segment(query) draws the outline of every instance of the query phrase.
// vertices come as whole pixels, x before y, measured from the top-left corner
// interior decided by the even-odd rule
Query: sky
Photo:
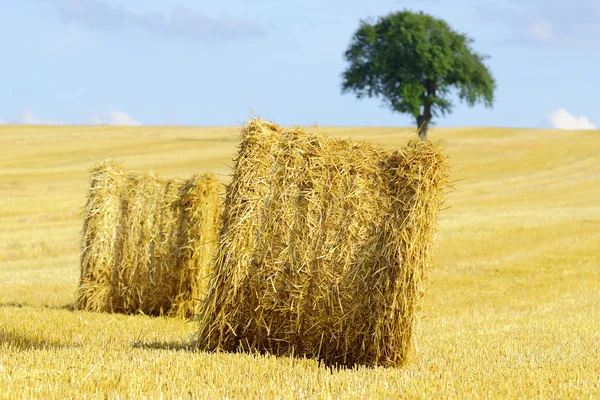
[[[573,129],[596,129],[600,124],[600,108],[596,99],[600,89],[600,0],[380,0],[376,1],[336,0],[235,0],[207,1],[177,0],[0,0],[0,124],[67,124],[236,126],[254,114],[282,125],[391,126],[414,126],[413,117],[390,111],[379,98],[358,99],[352,94],[341,94],[341,75],[347,65],[343,55],[361,20],[403,10],[422,11],[447,21],[454,29],[475,39],[472,48],[491,57],[486,62],[498,84],[492,109],[479,105],[472,108],[455,100],[454,113],[435,121],[438,127],[486,126]]]

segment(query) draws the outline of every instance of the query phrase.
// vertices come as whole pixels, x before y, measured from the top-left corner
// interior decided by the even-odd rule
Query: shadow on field
[[[181,340],[167,341],[162,341],[154,340],[143,342],[145,341],[138,341],[132,342],[131,346],[134,348],[152,350],[159,350],[182,351],[194,351],[195,349],[194,345],[191,341]]]
[[[22,302],[6,302],[4,303],[0,303],[0,308],[6,307],[7,308],[22,308],[26,307],[39,308],[59,310],[75,311],[74,303],[71,303],[59,306],[49,305],[41,304],[43,305],[38,305],[30,304]]]
[[[193,352],[199,352],[209,354],[214,354],[214,352],[205,352],[196,348],[196,343],[192,340],[184,340],[184,339],[169,341],[159,341],[155,339],[148,341],[136,341],[131,343],[132,347],[137,349],[152,350],[184,351]],[[331,374],[342,371],[353,370],[357,366],[348,366],[340,364],[330,364],[318,359],[312,359],[299,355],[282,355],[280,356],[267,353],[262,353],[258,352],[248,353],[240,351],[224,351],[223,354],[238,355],[250,355],[256,357],[274,357],[280,359],[288,359],[291,363],[309,360],[314,361],[318,367],[326,370]]]
[[[71,311],[71,312],[75,311],[75,305],[74,303],[70,303],[65,305],[56,307],[56,309]]]
[[[9,330],[5,328],[0,328],[0,346],[8,345],[9,348],[11,348],[22,351],[33,350],[42,350],[61,349],[67,347],[67,346],[59,342],[46,340],[43,338],[27,336],[27,335],[13,330]]]
[[[15,308],[22,308],[28,305],[25,303],[9,302],[5,302],[7,303],[0,303],[0,307]]]

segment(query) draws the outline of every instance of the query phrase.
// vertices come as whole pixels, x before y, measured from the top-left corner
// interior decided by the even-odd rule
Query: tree
[[[474,51],[469,45],[474,41],[465,35],[455,31],[445,22],[422,12],[416,13],[405,10],[380,17],[376,20],[361,20],[359,29],[354,33],[350,44],[344,55],[350,65],[343,74],[342,93],[353,91],[359,99],[365,97],[381,97],[392,110],[412,115],[416,120],[420,138],[427,141],[427,131],[433,117],[444,116],[452,111],[451,95],[454,93],[471,107],[481,101],[488,107],[492,107],[496,83],[483,61],[489,58]]]

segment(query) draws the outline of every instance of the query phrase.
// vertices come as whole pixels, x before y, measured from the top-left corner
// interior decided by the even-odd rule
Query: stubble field
[[[122,127],[64,127],[4,126],[0,128],[0,370],[0,398],[249,398],[594,398],[600,396],[600,132],[471,128],[435,129],[430,136],[449,154],[454,187],[440,216],[435,263],[417,331],[418,352],[406,368],[360,368],[331,371],[308,359],[194,352],[186,349],[186,340],[197,328],[195,323],[174,319],[71,311],[79,276],[79,239],[88,181],[88,169],[92,163],[110,156],[128,169],[155,170],[167,176],[189,176],[197,172],[216,172],[226,184],[240,128]],[[411,134],[408,128],[321,128],[329,134],[363,140],[389,147],[401,145]]]

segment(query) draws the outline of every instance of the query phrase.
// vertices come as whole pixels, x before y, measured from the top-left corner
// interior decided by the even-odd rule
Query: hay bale
[[[220,183],[213,174],[195,175],[189,179],[165,179],[152,173],[125,172],[119,164],[107,160],[92,168],[92,179],[84,217],[80,283],[77,294],[76,307],[84,310],[104,312],[142,313],[152,315],[164,314],[190,318],[195,312],[198,299],[204,295],[210,273],[210,262],[215,243],[220,213]]]
[[[446,157],[429,142],[412,141],[402,149],[389,151],[364,143],[306,133],[299,129],[285,131],[276,125],[258,119],[251,121],[244,127],[239,151],[234,161],[234,174],[226,191],[222,228],[218,241],[209,288],[199,316],[198,347],[204,350],[243,351],[314,357],[328,364],[350,366],[355,364],[399,366],[406,362],[411,345],[415,316],[423,291],[423,281],[432,256],[432,244],[437,224],[436,216],[444,195],[446,176]]]

